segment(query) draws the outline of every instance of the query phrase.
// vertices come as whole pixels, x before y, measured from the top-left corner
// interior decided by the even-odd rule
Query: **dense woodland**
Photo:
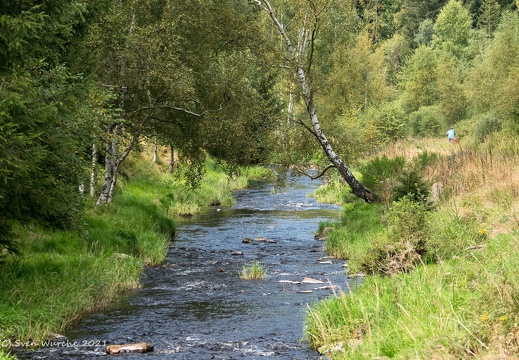
[[[203,174],[203,162],[208,154],[232,173],[236,166],[269,162],[305,165],[311,160],[325,167],[331,161],[309,118],[311,108],[319,114],[319,123],[334,150],[349,167],[384,144],[408,136],[444,136],[450,125],[460,129],[464,140],[477,144],[496,131],[512,137],[519,133],[519,15],[516,0],[316,0],[228,1],[116,0],[63,1],[1,0],[0,13],[0,255],[16,252],[11,228],[16,223],[37,222],[53,228],[73,228],[81,225],[85,202],[109,203],[113,197],[119,167],[130,151],[138,151],[144,142],[155,143],[177,153],[181,162],[190,164],[183,176],[195,187]],[[306,76],[301,83],[300,71]]]

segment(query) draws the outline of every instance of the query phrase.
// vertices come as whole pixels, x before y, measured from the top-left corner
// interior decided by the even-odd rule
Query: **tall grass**
[[[387,357],[403,359],[408,358],[430,359],[434,358],[455,359],[469,358],[486,353],[501,355],[517,354],[519,350],[519,329],[516,324],[519,319],[519,281],[515,275],[519,266],[519,258],[509,250],[519,246],[519,237],[511,235],[503,236],[482,250],[465,250],[456,257],[439,265],[421,266],[412,272],[391,277],[375,276],[368,278],[351,292],[340,292],[331,298],[316,304],[309,309],[306,325],[306,334],[313,347],[335,359],[361,359]]]
[[[495,138],[491,142],[472,148],[463,143],[452,146],[430,140],[418,145],[407,142],[392,146],[385,154],[391,157],[404,155],[412,161],[421,152],[430,150],[443,155],[424,167],[425,178],[431,183],[440,183],[440,196],[433,210],[427,212],[423,227],[426,252],[422,253],[422,261],[411,271],[395,273],[391,276],[373,275],[353,289],[345,289],[309,308],[305,328],[307,337],[313,347],[326,354],[331,359],[351,359],[384,358],[454,359],[515,356],[519,355],[519,285],[518,277],[519,259],[515,253],[519,245],[517,209],[519,205],[519,154],[516,140]],[[341,228],[332,233],[326,246],[338,256],[348,257],[351,264],[362,264],[363,259],[377,253],[372,248],[379,242],[386,247],[385,239],[399,233],[389,227],[389,209],[372,210],[372,218],[361,211],[356,216],[345,210]],[[355,230],[358,218],[365,228],[364,232]],[[372,227],[378,227],[378,231],[370,233]]]
[[[361,265],[362,261],[370,251],[374,240],[381,236],[385,229],[381,217],[383,206],[379,204],[368,204],[360,200],[344,205],[341,217],[342,226],[336,227],[329,235],[325,244],[325,250],[332,256],[339,258],[348,260],[350,271],[355,272],[362,272]]]

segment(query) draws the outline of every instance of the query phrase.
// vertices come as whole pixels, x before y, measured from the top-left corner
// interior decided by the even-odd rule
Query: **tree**
[[[478,25],[482,30],[483,28],[490,37],[498,26],[500,15],[500,7],[499,3],[495,0],[484,0],[480,8],[482,13],[478,17]]]
[[[419,31],[418,29],[424,20],[429,19],[435,21],[441,9],[447,2],[447,0],[403,0],[399,12],[395,14],[396,21],[395,22],[399,24],[398,31],[407,39],[408,43],[416,47],[416,43],[414,40]]]
[[[436,73],[438,60],[437,55],[432,48],[425,46],[419,46],[408,61],[405,68],[404,72],[401,77],[403,90],[401,97],[404,108],[411,113],[423,106],[429,106],[434,104],[438,100],[438,96],[436,87],[437,77]]]
[[[271,114],[274,109],[272,83],[275,72],[261,68],[264,62],[261,38],[257,40],[256,21],[251,15],[251,8],[239,0],[225,2],[188,0],[183,2],[168,0],[113,2],[102,20],[96,25],[89,40],[90,51],[98,58],[98,78],[101,86],[112,89],[117,98],[113,108],[119,108],[119,115],[104,123],[105,180],[97,203],[110,202],[114,194],[118,168],[141,138],[155,138],[162,144],[175,149],[181,160],[189,163],[186,180],[195,187],[203,174],[203,164],[207,152],[233,169],[238,165],[254,162],[264,157],[269,129],[272,128]]]
[[[348,184],[355,195],[363,199],[367,202],[373,202],[377,200],[376,194],[362,185],[353,175],[350,170],[344,163],[340,156],[336,154],[330,142],[324,133],[319,121],[315,105],[315,89],[310,78],[315,47],[315,43],[320,24],[320,17],[323,16],[327,8],[327,4],[319,4],[312,2],[309,3],[311,12],[305,15],[302,22],[302,27],[295,32],[300,35],[298,43],[293,43],[287,31],[286,25],[282,24],[276,15],[272,6],[269,0],[255,0],[256,5],[267,13],[284,41],[289,62],[289,66],[294,72],[299,82],[301,93],[306,109],[309,120],[309,123],[300,120],[296,120],[298,124],[302,126],[315,137],[324,152],[331,163],[328,167],[335,167],[343,178]]]
[[[433,47],[445,50],[452,55],[458,60],[466,59],[466,50],[469,44],[470,37],[472,26],[472,20],[469,11],[465,9],[460,1],[456,0],[450,0],[441,10],[434,25]]]
[[[519,128],[519,101],[518,90],[519,85],[516,74],[519,68],[519,13],[504,13],[501,23],[495,33],[492,42],[482,57],[482,61],[477,63],[469,74],[465,86],[472,107],[476,113],[496,113],[505,124],[517,132]]]
[[[13,224],[35,221],[51,227],[67,228],[80,226],[84,199],[78,189],[84,178],[86,167],[86,150],[91,139],[89,130],[95,118],[88,116],[91,105],[90,96],[96,91],[91,82],[71,65],[75,59],[75,45],[85,34],[84,29],[88,24],[89,14],[99,3],[95,1],[87,3],[76,1],[49,0],[44,2],[34,1],[1,2],[0,7],[0,181],[0,244],[0,250],[14,236],[10,231]]]

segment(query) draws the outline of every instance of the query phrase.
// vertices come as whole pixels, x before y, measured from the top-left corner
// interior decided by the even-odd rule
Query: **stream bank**
[[[304,178],[290,179],[285,193],[274,192],[274,182],[265,180],[252,182],[249,188],[235,193],[236,205],[228,208],[209,208],[179,224],[175,240],[170,246],[166,262],[158,266],[146,269],[142,279],[142,288],[128,293],[125,299],[100,312],[93,313],[65,334],[71,346],[52,346],[18,354],[20,358],[49,359],[88,359],[94,356],[104,356],[105,345],[141,342],[148,342],[154,346],[154,352],[131,357],[151,359],[168,356],[178,359],[255,359],[318,359],[319,355],[302,340],[303,326],[307,305],[332,294],[331,286],[348,287],[342,261],[327,258],[323,250],[323,242],[313,239],[319,222],[338,220],[340,216],[340,207],[318,203],[306,195],[314,191],[320,183]],[[248,281],[239,279],[242,266],[258,260],[267,271],[266,280]],[[250,244],[242,243],[245,238],[265,238],[270,241],[254,241]],[[322,283],[301,283],[304,278],[322,281]]]

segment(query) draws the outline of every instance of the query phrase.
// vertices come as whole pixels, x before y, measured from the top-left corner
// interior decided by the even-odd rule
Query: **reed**
[[[264,280],[266,277],[266,272],[262,264],[256,260],[254,260],[251,264],[245,265],[243,267],[240,276],[241,279],[246,280]]]

